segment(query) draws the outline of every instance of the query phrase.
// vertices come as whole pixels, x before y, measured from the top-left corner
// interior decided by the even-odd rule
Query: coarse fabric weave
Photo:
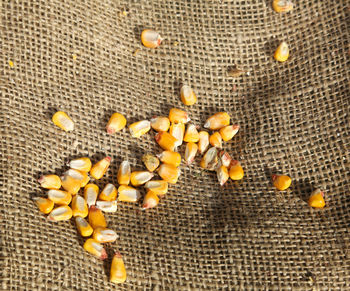
[[[9,290],[350,290],[349,91],[349,1],[295,0],[295,10],[284,14],[273,12],[270,0],[120,1],[42,0],[38,1],[4,0],[1,4],[1,109],[0,113],[1,131],[1,194],[0,207],[1,239],[0,290]],[[140,211],[140,204],[120,203],[116,213],[106,215],[109,227],[118,233],[119,239],[107,246],[110,259],[101,261],[86,253],[82,247],[84,241],[77,233],[73,220],[56,223],[50,222],[38,210],[31,198],[46,195],[36,180],[40,175],[50,173],[62,174],[67,168],[66,164],[72,157],[87,156],[94,162],[109,154],[113,160],[107,175],[97,183],[101,188],[108,182],[116,183],[117,168],[122,160],[130,160],[133,169],[145,169],[140,159],[145,152],[159,153],[160,149],[154,140],[155,133],[151,132],[139,139],[132,138],[127,129],[110,136],[104,127],[113,111],[126,115],[128,123],[158,115],[167,115],[171,107],[186,109],[195,124],[203,126],[206,118],[219,111],[227,111],[241,129],[232,141],[225,143],[224,147],[245,169],[245,178],[239,182],[230,181],[223,187],[219,186],[215,172],[202,171],[199,167],[199,156],[190,168],[182,164],[182,174],[177,184],[171,186],[157,208],[146,211]],[[128,277],[126,282],[117,286],[109,282],[109,268],[114,250],[119,250],[124,257]],[[140,43],[140,32],[145,28],[154,28],[165,38],[159,49],[147,49]],[[51,117],[56,110],[63,110],[75,120],[76,129],[68,134],[52,124]],[[191,84],[198,97],[198,103],[190,107],[183,106],[179,97],[179,88],[182,83]],[[322,210],[311,209],[306,202],[311,191],[319,187],[326,192],[326,207]],[[276,191],[271,182],[271,174],[289,174],[293,180],[291,188],[282,192]],[[291,57],[286,63],[279,63],[273,59],[274,50],[283,39],[290,45]],[[234,65],[248,72],[238,77],[230,77],[226,72]]]

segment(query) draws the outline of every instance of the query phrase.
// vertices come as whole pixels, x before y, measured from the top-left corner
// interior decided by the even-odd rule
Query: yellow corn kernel
[[[109,156],[106,157],[95,164],[92,167],[90,171],[90,175],[97,180],[102,178],[107,171],[110,165],[111,161],[111,157],[107,157]]]
[[[88,207],[86,202],[84,198],[79,195],[75,195],[72,200],[72,206],[73,216],[75,217],[79,216],[85,218],[88,214]]]
[[[126,271],[124,263],[122,257],[118,251],[114,256],[112,261],[110,273],[110,280],[111,282],[116,284],[125,282],[126,280]]]
[[[275,60],[279,61],[280,62],[286,62],[289,57],[289,48],[287,43],[286,42],[282,42],[278,47],[275,52],[274,56]]]
[[[220,184],[222,186],[226,183],[229,177],[229,173],[227,167],[224,166],[224,165],[220,165],[222,166],[218,167],[217,172],[217,177]]]
[[[286,175],[273,175],[272,178],[273,184],[277,189],[281,191],[285,190],[290,187],[291,183],[292,182],[290,177]]]
[[[169,119],[171,123],[182,123],[184,124],[191,120],[190,119],[188,116],[187,112],[186,112],[183,110],[175,108],[172,108],[169,113]]]
[[[59,127],[65,131],[70,131],[74,130],[74,123],[70,117],[64,112],[60,111],[58,111],[53,115],[52,120],[55,125]]]
[[[116,200],[117,196],[117,190],[115,186],[113,184],[109,183],[103,188],[103,189],[99,195],[99,199],[103,201],[112,201]]]
[[[200,165],[203,168],[208,170],[213,171],[217,168],[218,162],[218,153],[216,147],[212,147],[208,149],[208,150],[204,155],[201,160]]]
[[[84,191],[84,197],[89,208],[93,205],[95,205],[98,195],[99,191],[99,187],[97,185],[93,184],[89,184],[85,186]]]
[[[198,145],[192,142],[188,142],[190,143],[187,143],[185,151],[185,162],[189,165],[193,162],[197,153],[198,149]]]
[[[60,206],[52,210],[50,214],[48,215],[48,219],[54,221],[58,221],[69,220],[72,216],[72,211],[70,207],[66,205],[62,206]]]
[[[199,141],[199,134],[195,125],[193,124],[189,124],[187,127],[186,132],[185,132],[183,140],[186,142],[191,142],[195,143]]]
[[[118,113],[114,113],[110,118],[107,124],[106,129],[107,133],[109,134],[113,134],[123,129],[126,125],[127,121],[125,117],[122,114]]]
[[[232,160],[231,163],[229,171],[229,175],[232,180],[241,180],[244,176],[244,172],[242,167],[238,161],[236,160]]]
[[[44,175],[39,178],[38,181],[43,188],[48,189],[60,189],[61,187],[61,180],[59,176],[49,174],[51,175]]]
[[[54,189],[47,191],[48,199],[50,199],[54,204],[61,205],[69,205],[72,199],[72,196],[70,192],[59,190],[52,190]]]
[[[151,124],[151,127],[158,132],[161,131],[168,131],[168,130],[170,126],[170,122],[168,118],[166,117],[162,117],[159,116],[155,117],[150,120]]]
[[[291,1],[285,0],[273,0],[272,6],[274,10],[275,11],[279,13],[283,12],[287,12],[293,10],[293,3]]]
[[[150,191],[148,191],[144,198],[142,205],[142,210],[144,210],[156,207],[157,206],[159,202],[159,198],[154,192]]]
[[[97,201],[95,206],[104,212],[111,213],[113,213],[117,211],[117,200],[113,201]]]
[[[219,131],[222,138],[225,142],[230,140],[236,135],[239,130],[239,125],[228,125],[230,126],[226,126],[220,129],[220,131]]]
[[[168,184],[166,181],[162,180],[151,180],[145,184],[145,188],[149,190],[158,195],[164,195],[167,193],[168,189]]]
[[[131,124],[129,127],[130,132],[132,136],[133,137],[138,138],[147,133],[151,128],[151,126],[150,121],[146,120],[142,120]]]
[[[225,151],[221,151],[219,155],[220,157],[221,164],[225,166],[227,168],[229,168],[232,160],[231,156],[226,152]]]
[[[180,90],[180,94],[181,100],[184,104],[190,106],[196,103],[197,102],[197,98],[194,92],[191,87],[187,85],[183,85]]]
[[[181,161],[181,156],[178,152],[168,151],[164,151],[158,155],[158,159],[159,158],[161,162],[172,165],[175,167],[177,167],[180,165]]]
[[[8,63],[11,69],[12,68],[14,67],[14,62],[12,60],[8,60]]]
[[[316,189],[316,190],[312,192],[310,196],[308,201],[308,205],[315,208],[324,208],[325,205],[324,194],[320,189]]]
[[[89,224],[83,217],[77,216],[75,219],[77,230],[78,228],[78,231],[82,237],[88,237],[93,233],[93,229]]]
[[[103,214],[101,210],[95,206],[94,205],[90,207],[88,214],[88,219],[89,223],[93,229],[97,228],[98,227],[107,227],[107,223]]]
[[[204,154],[206,151],[209,145],[209,133],[205,131],[200,131],[199,134],[198,149],[200,153],[200,154]]]
[[[130,163],[127,161],[123,161],[120,166],[118,171],[117,178],[119,184],[122,185],[128,185],[130,182],[131,170]]]
[[[82,174],[81,176],[80,173],[75,172],[76,170],[71,169],[67,171],[66,171],[62,177],[61,178],[62,186],[64,189],[65,190],[73,195],[75,195],[80,189],[84,178]]]
[[[170,127],[169,133],[174,137],[175,137],[176,141],[175,144],[175,148],[182,145],[183,141],[183,139],[185,131],[185,125],[182,123],[172,123]]]
[[[86,172],[79,171],[74,169],[70,169],[63,174],[65,176],[69,176],[76,180],[80,182],[80,187],[83,187],[89,182],[90,178]],[[62,186],[64,189],[63,185],[63,181],[62,184]]]
[[[102,260],[106,259],[108,256],[106,251],[100,243],[99,243],[95,240],[91,238],[90,238],[86,240],[83,246],[83,247],[86,251]]]
[[[95,229],[94,230],[93,235],[93,239],[98,242],[101,243],[105,243],[114,242],[118,237],[118,236],[115,231],[105,228],[99,227]]]
[[[68,163],[68,165],[70,168],[78,170],[84,172],[89,172],[91,168],[92,164],[91,165],[91,160],[87,157],[81,157],[83,158],[78,158],[73,160]]]
[[[41,197],[35,197],[34,200],[39,209],[42,213],[47,214],[51,212],[54,206],[54,202],[49,199]]]
[[[140,192],[136,189],[132,187],[124,185],[121,185],[118,189],[118,194],[119,192],[118,199],[119,201],[130,202],[137,202],[140,197]]]
[[[163,131],[156,134],[155,139],[159,146],[165,150],[174,151],[175,147],[175,143],[177,142],[176,138],[167,132]]]
[[[180,174],[180,169],[169,164],[163,164],[159,167],[158,172],[159,176],[164,180],[169,183],[171,184],[175,184],[177,181]]]
[[[219,132],[214,132],[211,136],[210,134],[209,140],[210,144],[214,147],[220,148],[221,150],[222,146],[222,138]]]
[[[159,33],[153,30],[149,29],[146,29],[142,31],[141,36],[141,41],[144,46],[148,48],[154,48],[158,47],[161,43],[163,39],[161,37]]]
[[[154,174],[152,172],[144,171],[135,171],[131,173],[130,180],[132,185],[135,186],[139,186],[144,184],[153,178]]]
[[[156,170],[160,163],[157,157],[154,156],[150,154],[144,154],[142,158],[142,160],[148,170],[148,171],[153,172],[155,170]]]
[[[207,119],[204,125],[205,128],[209,128],[211,130],[218,130],[230,124],[230,116],[225,112],[220,112],[218,113],[217,113]]]

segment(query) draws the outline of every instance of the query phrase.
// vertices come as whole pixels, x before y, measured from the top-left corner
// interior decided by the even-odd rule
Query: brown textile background
[[[349,95],[349,10],[347,1],[298,1],[295,10],[286,14],[277,14],[271,8],[271,1],[244,0],[240,1],[117,1],[1,1],[1,168],[1,259],[0,270],[1,290],[346,290],[350,290]],[[120,203],[117,213],[106,215],[110,226],[121,236],[109,249],[110,254],[117,248],[124,256],[129,278],[125,284],[116,286],[108,282],[109,260],[102,262],[85,253],[73,222],[50,223],[37,209],[31,198],[45,193],[35,180],[43,173],[62,173],[69,158],[85,155],[92,157],[94,162],[105,154],[112,155],[113,161],[107,176],[98,183],[101,187],[108,181],[116,182],[117,167],[123,159],[129,159],[135,169],[144,169],[140,159],[143,153],[161,151],[154,141],[154,131],[139,140],[131,138],[127,130],[112,136],[107,135],[104,128],[110,114],[115,111],[123,113],[130,122],[158,115],[166,115],[171,107],[186,108],[179,100],[178,91],[182,81],[191,84],[197,93],[200,102],[187,109],[196,124],[202,125],[207,117],[218,111],[229,111],[234,123],[241,124],[241,132],[224,147],[243,164],[246,174],[242,182],[219,187],[214,172],[202,172],[196,163],[191,168],[183,167],[179,183],[172,187],[157,209],[141,212],[136,204]],[[154,28],[166,39],[160,47],[152,51],[141,46],[139,36],[141,28]],[[66,111],[76,123],[76,130],[67,134],[53,125],[50,118],[57,109]],[[304,201],[315,186],[326,190],[327,207],[320,211],[310,209]],[[270,173],[289,173],[293,179],[292,187],[284,193],[276,192],[270,182]],[[273,51],[282,39],[290,44],[291,59],[282,64],[272,60]],[[227,67],[237,65],[251,73],[235,79],[226,76]],[[123,10],[130,12],[127,16],[121,15]],[[11,69],[8,60],[15,62]]]

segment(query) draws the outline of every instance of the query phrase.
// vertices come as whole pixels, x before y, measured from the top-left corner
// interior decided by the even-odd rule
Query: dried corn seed
[[[164,180],[169,183],[171,184],[175,184],[177,181],[180,174],[180,169],[171,165],[167,164],[163,164],[159,167],[158,172],[159,176]]]
[[[110,280],[112,283],[116,283],[116,284],[125,282],[126,280],[126,271],[124,263],[122,257],[118,251],[114,256],[112,261],[110,273]]]
[[[91,165],[91,160],[87,157],[81,157],[83,158],[78,158],[70,161],[68,164],[68,165],[70,168],[84,172],[89,172],[91,168],[92,164]]]
[[[174,151],[176,142],[177,142],[176,138],[167,132],[163,131],[156,134],[155,139],[156,141],[160,146],[162,148],[165,150]]]
[[[198,150],[198,145],[192,142],[188,142],[190,143],[187,143],[185,151],[185,162],[189,165],[193,162]]]
[[[217,173],[217,177],[220,184],[222,186],[226,183],[229,177],[228,169],[223,165],[222,164],[219,168],[218,166]]]
[[[293,3],[292,1],[284,0],[273,0],[272,6],[273,6],[274,11],[275,11],[279,13],[283,12],[287,12],[293,10]]]
[[[108,169],[110,165],[111,161],[111,157],[108,157],[108,156],[103,159],[99,161],[91,167],[90,174],[94,179],[100,179],[104,176]]]
[[[159,158],[161,162],[172,165],[175,167],[177,167],[180,165],[181,161],[181,156],[178,152],[168,151],[164,151],[158,155],[158,159]]]
[[[286,62],[289,57],[289,48],[287,43],[286,42],[282,42],[278,47],[275,52],[274,56],[275,60],[279,61],[280,62]]]
[[[239,125],[228,125],[230,126],[226,126],[220,129],[220,131],[219,131],[222,138],[225,142],[230,140],[236,135],[239,130]]]
[[[64,112],[60,111],[58,111],[53,115],[52,120],[55,125],[59,127],[65,131],[70,131],[74,130],[74,123],[70,117]]]
[[[119,184],[122,185],[128,185],[130,182],[131,169],[130,164],[128,161],[123,161],[120,166],[118,171],[117,178]]]
[[[78,230],[78,231],[82,237],[88,237],[93,233],[93,229],[89,224],[83,217],[78,216],[76,217],[75,218],[76,226]]]
[[[99,187],[97,185],[93,184],[89,184],[85,186],[84,191],[84,197],[89,208],[93,205],[95,205],[98,195],[99,191]]]
[[[308,205],[315,208],[324,208],[325,205],[324,194],[320,189],[315,189],[311,194],[308,201]]]
[[[190,119],[188,116],[187,112],[186,112],[183,110],[175,108],[172,108],[169,113],[169,119],[171,123],[182,123],[184,124],[191,120]]]
[[[59,190],[52,190],[54,189],[47,191],[48,199],[49,199],[54,203],[58,205],[69,205],[72,199],[72,196],[70,192]]]
[[[183,141],[183,139],[185,131],[185,125],[182,123],[172,123],[170,127],[169,133],[174,137],[175,137],[176,141],[175,144],[175,148],[182,145]]]
[[[277,189],[281,191],[285,190],[290,187],[292,181],[290,177],[286,175],[273,175],[272,178],[273,184]]]
[[[183,85],[180,90],[180,94],[181,100],[184,104],[190,106],[196,103],[197,102],[197,98],[194,92],[191,87],[187,85]]]
[[[186,142],[191,142],[195,143],[199,141],[199,134],[195,125],[193,124],[188,124],[187,127],[186,132],[185,132],[183,140]]]
[[[132,136],[133,137],[138,138],[145,134],[150,130],[151,126],[150,121],[146,120],[142,120],[131,124],[129,127],[130,132]]]
[[[54,221],[58,221],[69,220],[72,216],[72,211],[70,207],[66,205],[62,206],[60,206],[52,210],[50,214],[48,215],[48,219]]]
[[[225,151],[221,151],[219,155],[220,157],[221,164],[227,168],[229,168],[232,160],[231,156],[226,152]]]
[[[114,113],[110,118],[107,124],[106,129],[107,133],[109,134],[113,134],[123,129],[126,125],[127,121],[125,117],[122,114],[118,113]]]
[[[206,151],[209,145],[209,133],[205,131],[200,131],[199,134],[198,149],[201,154],[204,154]]]
[[[244,172],[242,167],[238,161],[236,160],[232,160],[231,163],[229,171],[229,175],[232,180],[241,180],[244,176]]]
[[[103,247],[102,244],[99,243],[95,240],[91,238],[90,238],[86,240],[83,246],[83,247],[86,251],[102,260],[106,259],[108,256],[106,251]]]
[[[212,147],[208,149],[208,150],[204,155],[201,160],[200,165],[203,168],[208,170],[213,171],[217,168],[218,164],[218,153],[216,147]]]
[[[144,154],[142,158],[142,160],[148,170],[148,171],[153,172],[155,170],[156,170],[160,163],[157,157],[154,156],[150,154]]]
[[[162,180],[151,180],[145,184],[145,188],[149,190],[158,195],[163,195],[167,193],[168,189],[168,184],[166,181]]]
[[[137,202],[140,197],[140,192],[136,189],[132,187],[124,185],[121,185],[118,189],[118,194],[119,192],[118,199],[119,201],[130,202]]]
[[[79,191],[84,180],[84,176],[79,173],[78,171],[71,169],[67,171],[66,171],[62,177],[61,176],[62,188],[73,195],[75,195]]]
[[[112,201],[116,200],[117,196],[117,190],[115,186],[113,184],[109,183],[110,184],[107,184],[101,192],[99,196],[99,199],[105,201]]]
[[[113,213],[117,211],[117,200],[113,201],[97,201],[95,206],[104,212]]]
[[[42,213],[47,214],[51,212],[54,206],[54,202],[49,199],[41,197],[36,197],[32,200],[34,200],[39,209]]]
[[[154,192],[150,191],[148,191],[144,198],[142,206],[142,210],[147,210],[145,209],[153,208],[157,206],[159,202],[159,197]]]
[[[131,175],[130,180],[132,185],[135,186],[139,186],[144,184],[148,181],[153,178],[154,174],[152,172],[144,171],[135,171],[131,173]]]
[[[60,189],[61,187],[61,180],[59,176],[49,174],[51,175],[44,175],[39,178],[38,181],[43,188],[48,189]]]
[[[156,116],[158,117],[155,117],[150,120],[151,126],[153,129],[159,132],[160,131],[168,131],[168,130],[170,126],[170,122],[168,118],[166,117]]]
[[[107,223],[103,214],[101,210],[95,206],[91,206],[89,210],[88,217],[89,224],[90,224],[93,229],[97,228],[98,227],[107,227]]]
[[[142,31],[141,36],[141,41],[144,46],[148,48],[154,48],[158,47],[161,43],[163,39],[161,37],[159,33],[153,30],[149,29],[146,29]]]
[[[84,198],[79,195],[75,195],[72,200],[72,206],[73,216],[75,217],[79,216],[85,218],[88,214],[88,207],[86,202]]]
[[[204,125],[205,128],[208,128],[212,130],[218,130],[230,124],[230,116],[225,112],[219,112],[208,118]]]
[[[210,134],[209,140],[210,144],[214,147],[216,147],[220,149],[222,148],[222,138],[219,132],[214,132],[211,136]]]
[[[118,237],[118,236],[115,231],[105,228],[99,227],[93,230],[93,239],[98,242],[101,243],[105,243],[114,242]]]

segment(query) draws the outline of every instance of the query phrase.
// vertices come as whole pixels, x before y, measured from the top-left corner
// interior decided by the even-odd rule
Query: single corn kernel
[[[99,191],[99,187],[97,185],[93,184],[89,184],[85,186],[84,191],[84,197],[89,208],[93,205],[95,205],[98,195]]]
[[[206,151],[209,145],[209,133],[205,131],[200,131],[199,134],[198,149],[200,153],[200,154],[204,154]]]
[[[91,238],[90,238],[86,240],[83,246],[83,247],[86,251],[102,260],[106,259],[108,256],[106,251],[103,247],[102,244],[99,243],[95,240]]]
[[[43,188],[48,189],[60,189],[61,187],[61,180],[59,176],[49,174],[51,175],[44,175],[39,178],[38,181]]]
[[[125,282],[126,280],[126,271],[124,263],[122,257],[118,251],[114,256],[112,261],[110,273],[110,280],[111,282],[116,284]]]
[[[157,169],[160,163],[157,157],[154,156],[150,154],[144,154],[142,158],[142,161],[145,165],[148,170],[148,171],[152,172]]]
[[[180,90],[180,94],[181,100],[184,104],[190,106],[196,103],[197,102],[197,98],[194,92],[191,87],[187,85],[183,85]]]
[[[232,180],[241,180],[244,176],[244,172],[242,167],[238,161],[236,160],[232,160],[231,163],[229,171],[229,175]]]
[[[181,161],[181,156],[178,152],[168,151],[164,151],[158,155],[158,159],[159,158],[161,162],[172,165],[175,167],[177,167],[180,165]]]
[[[88,237],[93,233],[93,229],[89,224],[83,217],[77,216],[75,219],[77,230],[78,228],[78,231],[82,237]]]
[[[203,168],[208,170],[213,171],[217,168],[218,162],[218,153],[216,147],[211,147],[204,155],[201,160],[200,165]]]
[[[188,142],[190,143],[187,143],[185,151],[185,162],[188,164],[186,165],[190,165],[194,160],[198,150],[198,145],[192,142]]]
[[[176,138],[167,132],[163,131],[156,134],[155,139],[159,146],[165,150],[174,151],[176,142],[177,142]]]
[[[128,161],[123,161],[120,166],[118,171],[117,178],[119,184],[122,185],[128,185],[130,182],[131,169],[130,164]]]
[[[104,216],[101,210],[95,206],[94,205],[90,207],[88,215],[88,219],[89,223],[93,229],[97,228],[98,227],[107,227],[107,224]]]
[[[151,127],[158,132],[163,131],[168,131],[168,130],[170,126],[170,122],[168,118],[167,117],[163,117],[157,116],[159,117],[155,117],[150,120],[151,124]]]
[[[131,173],[131,175],[130,180],[132,185],[135,186],[139,186],[144,184],[153,178],[154,174],[152,172],[144,171],[135,171]]]
[[[158,195],[164,195],[167,193],[168,189],[168,184],[166,181],[162,180],[151,180],[145,184],[145,188],[149,190]]]
[[[63,174],[65,176],[69,176],[76,180],[80,182],[79,188],[80,187],[84,187],[90,180],[90,178],[86,172],[79,171],[74,169],[70,169]],[[64,189],[63,183],[62,181],[62,186]]]
[[[312,192],[308,201],[308,205],[315,208],[324,208],[325,204],[324,196],[324,192],[323,192],[319,189],[317,189]]]
[[[289,57],[289,48],[287,43],[286,42],[282,42],[278,47],[275,52],[274,56],[275,60],[279,61],[280,62],[286,62]]]
[[[219,132],[214,132],[211,136],[210,134],[209,140],[210,144],[214,147],[216,147],[220,149],[222,148],[222,138]]]
[[[132,187],[124,185],[121,185],[118,189],[118,194],[119,192],[118,199],[119,201],[130,202],[137,202],[140,197],[140,192],[136,189]]]
[[[111,213],[113,213],[117,211],[117,200],[113,201],[97,201],[95,206],[104,212]]]
[[[48,215],[48,219],[54,221],[58,221],[69,220],[72,216],[72,211],[70,207],[66,205],[62,206],[60,206],[52,210],[50,214]]]
[[[70,131],[74,130],[74,123],[70,117],[64,112],[60,111],[58,111],[53,115],[52,120],[55,125],[59,127],[65,131]]]
[[[171,184],[175,184],[177,181],[180,174],[180,169],[171,165],[167,164],[163,164],[159,167],[158,172],[159,176],[164,180],[169,183]]]
[[[284,0],[273,0],[272,6],[274,10],[275,11],[279,13],[283,12],[287,12],[293,10],[293,5],[292,1]]]
[[[191,142],[195,143],[199,141],[199,134],[195,125],[193,124],[189,124],[187,127],[186,132],[185,132],[183,140],[186,142]]]
[[[54,202],[49,199],[41,197],[35,197],[34,200],[37,205],[39,209],[42,213],[47,214],[51,212],[54,206]]]
[[[191,120],[190,119],[188,116],[187,112],[186,112],[183,110],[175,108],[172,108],[169,113],[169,119],[171,123],[182,123],[184,124]]]
[[[159,202],[159,197],[154,192],[150,191],[148,191],[144,198],[142,206],[142,210],[147,210],[145,209],[153,208],[157,206]]]
[[[118,236],[115,231],[105,228],[99,227],[95,229],[93,233],[93,239],[100,243],[105,243],[114,242],[118,237]]]
[[[106,129],[107,133],[109,134],[113,134],[123,129],[126,125],[127,121],[125,117],[122,114],[118,113],[114,113],[110,118],[107,124]]]
[[[70,168],[84,172],[89,172],[91,168],[92,164],[91,165],[91,160],[87,157],[83,157],[81,158],[75,159],[69,162],[68,165]]]
[[[273,175],[272,178],[273,184],[277,189],[281,191],[285,190],[290,187],[292,181],[290,177],[285,175]]]
[[[79,216],[85,218],[88,214],[88,207],[86,202],[84,198],[79,195],[75,195],[72,200],[72,206],[73,216],[75,217]]]
[[[175,137],[176,141],[175,144],[175,148],[182,145],[185,131],[185,125],[182,123],[172,123],[170,127],[169,133],[174,137]]]
[[[230,116],[225,112],[219,112],[208,118],[204,125],[205,128],[209,128],[211,130],[218,130],[230,124]]]
[[[225,142],[230,140],[236,135],[239,130],[239,125],[228,125],[230,126],[226,126],[220,129],[220,131],[219,131],[222,138]]]
[[[149,29],[146,29],[142,31],[141,36],[141,41],[144,46],[148,48],[154,48],[158,47],[161,43],[163,39],[161,37],[159,33],[153,30]]]
[[[72,199],[72,196],[70,192],[59,190],[49,190],[47,193],[48,197],[52,202],[58,205],[69,205]]]
[[[107,184],[101,192],[99,196],[99,199],[105,201],[112,201],[116,200],[117,196],[117,190],[115,186],[113,184],[109,183],[110,184]]]
[[[220,184],[222,186],[226,183],[229,177],[229,173],[227,167],[226,167],[223,165],[221,165],[217,170],[217,177]]]
[[[225,151],[221,151],[219,155],[220,157],[221,164],[225,166],[227,168],[229,168],[232,160],[231,156],[226,152]]]
[[[146,120],[142,120],[131,124],[129,127],[130,132],[132,136],[133,137],[138,138],[145,134],[150,130],[151,126],[151,125],[150,121]]]
[[[109,156],[106,157],[95,164],[92,167],[90,171],[90,175],[97,180],[102,178],[104,176],[108,169],[110,165],[111,161],[111,157],[107,157]]]
[[[71,169],[67,171],[66,171],[61,178],[62,186],[64,189],[65,190],[73,195],[74,195],[79,192],[79,191],[84,180],[84,176],[80,174],[81,173],[75,170]]]

